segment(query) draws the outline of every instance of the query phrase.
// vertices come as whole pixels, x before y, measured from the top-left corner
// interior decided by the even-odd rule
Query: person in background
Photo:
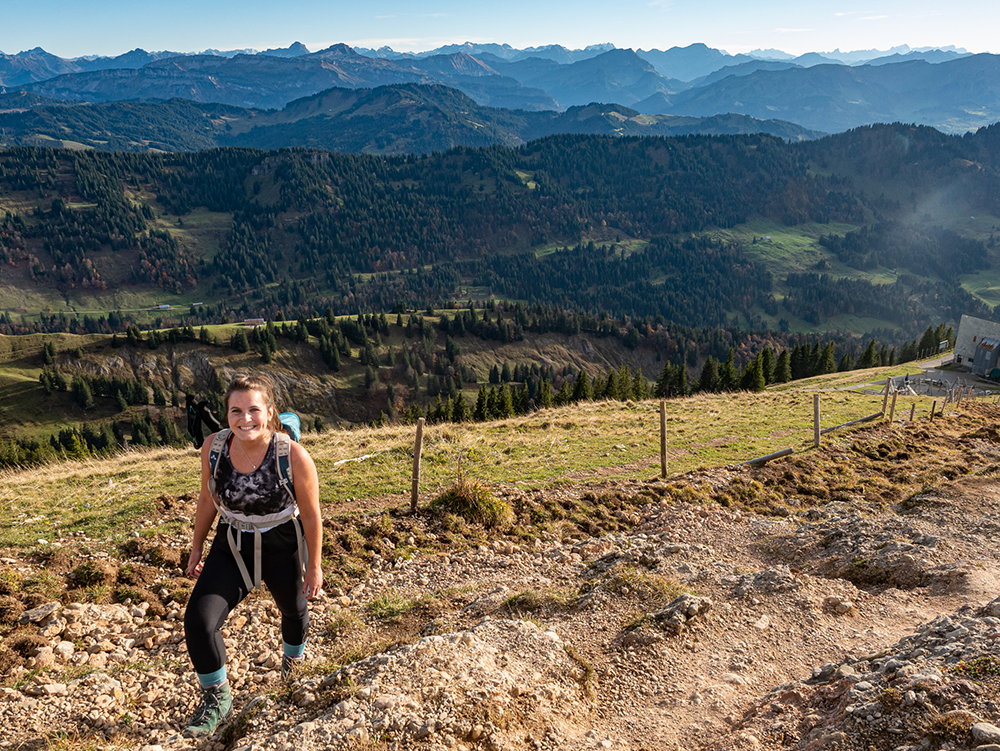
[[[202,690],[202,700],[183,736],[197,738],[211,734],[232,710],[232,698],[226,672],[226,648],[220,629],[233,609],[263,580],[281,614],[282,678],[287,678],[303,660],[309,621],[308,600],[320,592],[324,580],[321,565],[321,521],[316,465],[305,449],[283,433],[270,382],[260,375],[238,376],[230,384],[224,398],[225,420],[229,427],[207,438],[201,450],[201,485],[187,574],[197,580],[186,608],[184,623],[187,648]],[[221,516],[208,557],[202,562],[204,544],[217,515]]]

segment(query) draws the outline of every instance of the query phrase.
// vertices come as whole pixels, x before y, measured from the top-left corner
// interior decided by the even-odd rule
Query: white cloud
[[[865,21],[869,21],[884,20],[890,17],[887,15],[879,15],[877,16],[870,16],[864,17],[858,20]]]

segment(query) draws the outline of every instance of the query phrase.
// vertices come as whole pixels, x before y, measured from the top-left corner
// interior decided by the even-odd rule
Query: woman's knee
[[[228,602],[222,597],[216,594],[198,595],[194,592],[186,608],[184,618],[185,633],[199,633],[209,634],[219,629],[228,617],[230,610]]]

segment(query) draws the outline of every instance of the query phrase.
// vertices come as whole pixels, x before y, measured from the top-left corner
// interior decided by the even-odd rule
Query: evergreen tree
[[[154,383],[152,388],[153,400],[153,404],[157,406],[166,406],[166,394],[160,386],[159,384]]]
[[[683,363],[675,369],[675,391],[676,395],[684,397],[690,395],[691,390],[688,381],[686,364]]]
[[[875,340],[873,339],[866,348],[858,362],[858,369],[867,369],[876,367],[880,364],[877,353]]]
[[[785,349],[779,355],[776,361],[775,367],[774,380],[775,383],[787,383],[792,380],[791,359],[789,350]]]
[[[515,387],[512,391],[513,405],[514,413],[520,415],[526,414],[531,411],[529,390],[525,384],[520,387]]]
[[[568,404],[572,401],[572,389],[568,379],[564,379],[561,384],[559,389],[553,397],[553,402],[554,406],[562,406]]]
[[[627,401],[632,398],[633,376],[630,367],[624,363],[618,368],[617,390],[616,397],[621,401]]]
[[[488,418],[487,407],[488,397],[485,384],[480,385],[477,397],[477,401],[473,413],[473,420],[480,422],[484,421]]]
[[[808,345],[795,345],[792,349],[790,357],[790,370],[791,376],[789,380],[799,380],[809,376],[808,352]]]
[[[88,409],[94,405],[94,401],[91,389],[86,379],[78,375],[73,377],[71,387],[72,396],[75,402],[83,409]]]
[[[654,387],[653,396],[657,398],[668,398],[671,396],[675,381],[675,377],[673,365],[668,362],[663,367]]]
[[[589,377],[585,370],[581,369],[578,373],[574,383],[571,397],[573,402],[578,402],[584,400],[591,400],[593,396]]]
[[[766,382],[764,377],[763,360],[758,354],[747,366],[741,379],[741,388],[748,391],[755,392],[759,392],[764,390],[766,386]]]
[[[596,400],[609,398],[607,392],[607,380],[598,373],[598,374],[594,376],[592,383],[592,388],[593,398]]]
[[[719,388],[723,391],[732,391],[736,389],[738,385],[738,376],[735,365],[735,354],[734,349],[730,347],[727,354],[727,359],[719,369]]]
[[[821,373],[821,349],[819,341],[816,341],[810,349],[809,353],[809,357],[807,377],[815,376]]]
[[[774,382],[775,376],[776,362],[774,353],[770,347],[765,347],[760,354],[765,382],[769,384]]]
[[[937,334],[933,326],[929,325],[922,337],[918,346],[919,356],[926,357],[936,352],[938,347],[938,343],[942,340]]]
[[[243,329],[238,329],[231,335],[230,342],[230,348],[237,352],[242,353],[248,352],[250,348],[246,333]]]
[[[432,405],[428,410],[428,420],[435,423],[445,421],[444,406],[439,393],[438,393]]]
[[[713,393],[719,391],[721,386],[717,361],[710,355],[706,360],[701,372],[698,383],[698,390],[707,393]]]
[[[536,399],[536,405],[540,408],[546,409],[553,406],[553,395],[551,385],[547,379],[543,379],[539,387]]]
[[[607,377],[601,385],[602,387],[600,393],[594,388],[594,398],[602,398],[610,400],[617,399],[618,391],[618,376],[615,370],[608,371]]]
[[[497,399],[497,409],[498,417],[502,419],[508,418],[514,416],[514,411],[512,394],[510,389],[508,383],[502,383],[499,389]]]
[[[820,354],[818,369],[818,374],[828,374],[836,372],[837,366],[835,355],[834,343],[829,341]]]
[[[466,422],[469,418],[469,412],[467,403],[463,392],[459,390],[453,402],[451,413],[451,420],[456,423]]]

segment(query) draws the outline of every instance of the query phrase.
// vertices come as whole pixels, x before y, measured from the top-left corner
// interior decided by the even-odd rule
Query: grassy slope
[[[421,496],[425,501],[460,476],[527,489],[572,482],[653,478],[659,474],[659,401],[635,403],[596,402],[541,411],[528,416],[487,423],[427,425],[424,432]],[[0,480],[0,547],[32,548],[57,533],[79,532],[96,541],[117,542],[128,536],[138,520],[149,514],[160,495],[198,492],[198,460],[194,448],[128,451],[114,458],[60,464],[4,474]],[[882,378],[881,370],[820,377],[805,385],[757,394],[703,395],[666,402],[667,452],[670,475],[744,461],[788,447],[807,452],[812,444],[813,390]],[[303,442],[317,462],[321,481],[321,500],[328,514],[358,498],[385,498],[386,505],[399,506],[408,503],[415,427],[402,426],[340,430],[304,435]],[[829,427],[868,415],[881,409],[882,396],[855,391],[825,391],[822,396],[822,425]],[[910,399],[897,406],[897,415],[909,415],[910,401],[916,401],[918,419],[927,417],[930,399]]]

